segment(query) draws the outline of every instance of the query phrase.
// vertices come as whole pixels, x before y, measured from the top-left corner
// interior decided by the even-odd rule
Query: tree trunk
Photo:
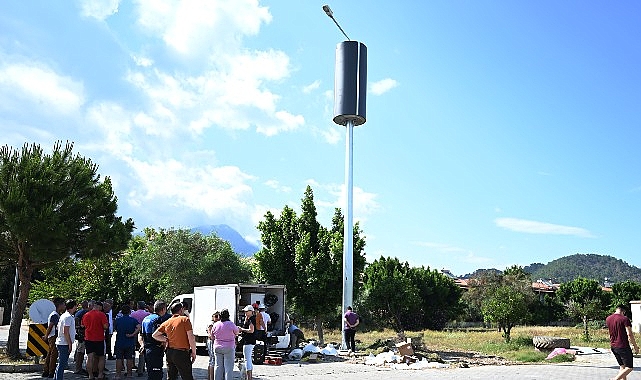
[[[324,336],[322,324],[323,321],[322,318],[317,316],[318,317],[315,317],[314,321],[318,336],[319,340],[319,343],[321,346],[324,345]]]
[[[33,268],[29,262],[25,260],[21,260],[23,255],[20,255],[18,263],[18,271],[20,284],[18,290],[18,296],[16,301],[16,305],[12,308],[11,319],[7,344],[7,355],[12,358],[20,358],[19,343],[20,334],[21,330],[22,316],[26,308],[29,292],[31,285],[31,277],[33,272]]]
[[[583,316],[584,333],[585,339],[587,341],[589,341],[588,321],[587,316]]]

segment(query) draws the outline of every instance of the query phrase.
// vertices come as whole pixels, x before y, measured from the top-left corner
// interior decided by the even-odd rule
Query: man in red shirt
[[[611,349],[620,367],[618,374],[613,380],[625,380],[627,376],[633,369],[633,355],[631,345],[634,347],[634,353],[637,354],[639,350],[631,328],[631,323],[625,314],[627,310],[623,305],[618,305],[614,313],[606,318],[606,324],[609,330],[611,345]]]
[[[94,379],[94,374],[98,372],[98,379],[104,379],[105,355],[105,331],[109,326],[106,314],[102,310],[103,306],[101,302],[96,302],[93,309],[85,314],[82,318],[82,325],[85,329],[85,342],[86,352],[88,356],[87,363],[87,371],[90,379]]]

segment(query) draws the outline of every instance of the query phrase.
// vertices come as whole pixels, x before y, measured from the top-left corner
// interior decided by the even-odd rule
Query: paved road
[[[443,369],[399,370],[341,362],[308,364],[286,363],[280,366],[266,365],[256,366],[254,372],[255,379],[302,379],[319,380],[340,379],[361,380],[383,379],[396,380],[412,378],[417,379],[483,380],[492,379],[513,379],[536,380],[562,379],[573,380],[578,379],[585,380],[608,379],[613,377],[618,369],[615,359],[609,352],[604,354],[578,355],[576,362],[559,364],[541,365],[489,366],[467,368]],[[196,361],[193,372],[196,379],[207,379],[207,357],[199,356]],[[0,379],[31,380],[40,378],[39,373],[0,373]],[[0,326],[0,347],[6,343],[8,331],[8,326]],[[114,361],[108,361],[108,378],[113,380],[114,370]],[[631,380],[641,380],[641,370],[636,370],[627,378]],[[65,379],[76,380],[87,378],[75,375],[69,371],[65,373]],[[24,338],[21,334],[21,347],[26,347],[26,330],[24,330]],[[240,378],[239,371],[235,371],[236,378]],[[636,359],[640,364],[641,359]]]

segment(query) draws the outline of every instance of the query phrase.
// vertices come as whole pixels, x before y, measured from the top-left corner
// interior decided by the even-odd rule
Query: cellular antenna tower
[[[353,128],[366,123],[366,96],[367,74],[367,47],[362,43],[350,40],[338,23],[328,5],[324,5],[323,10],[334,22],[348,40],[339,43],[336,47],[335,71],[334,112],[333,122],[346,127],[345,191],[346,195],[344,230],[343,263],[343,288],[342,309],[343,313],[353,302],[353,286],[354,282],[353,275]],[[346,349],[346,343],[343,335],[342,349]],[[341,327],[343,322],[341,317]]]

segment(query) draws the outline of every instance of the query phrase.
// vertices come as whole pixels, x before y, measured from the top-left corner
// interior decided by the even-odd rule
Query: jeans
[[[246,370],[253,370],[253,366],[252,357],[254,345],[252,344],[247,344],[243,346],[243,355],[245,360]]]
[[[68,360],[70,355],[70,347],[67,345],[57,345],[58,355],[58,360],[54,377],[54,379],[58,380],[62,380],[64,376],[64,371],[68,364]]]
[[[159,347],[155,347],[151,348],[145,348],[145,361],[149,380],[162,380],[163,376],[163,360],[164,352],[163,348]]]
[[[234,380],[233,371],[235,355],[235,348],[231,347],[219,347],[214,349],[215,355],[215,370],[214,380]]]

